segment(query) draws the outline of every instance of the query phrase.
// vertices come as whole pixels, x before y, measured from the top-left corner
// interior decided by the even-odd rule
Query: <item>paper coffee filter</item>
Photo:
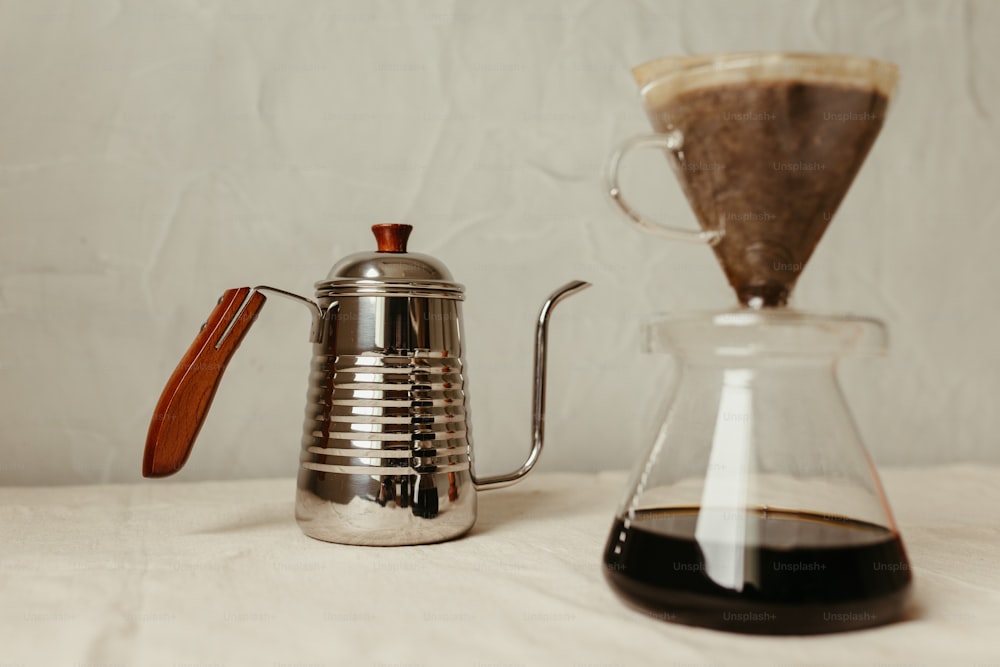
[[[892,63],[856,56],[778,52],[766,53],[747,52],[659,58],[631,69],[635,80],[650,105],[666,103],[673,96],[698,87],[735,83],[773,81],[791,78],[808,83],[839,85],[870,88],[891,99],[898,83],[898,66]]]

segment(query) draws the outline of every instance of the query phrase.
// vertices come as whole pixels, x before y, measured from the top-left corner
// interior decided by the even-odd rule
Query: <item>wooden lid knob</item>
[[[377,251],[387,253],[405,253],[408,238],[412,230],[412,226],[405,224],[377,224],[372,226],[372,230],[375,236],[377,243]]]

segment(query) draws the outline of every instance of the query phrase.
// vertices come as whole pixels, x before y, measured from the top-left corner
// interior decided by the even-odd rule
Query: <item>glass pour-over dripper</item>
[[[736,54],[682,58],[663,58],[633,69],[654,134],[634,137],[611,157],[608,176],[610,195],[630,220],[646,231],[673,239],[708,241],[742,305],[784,306],[797,279],[843,199],[881,129],[898,75],[896,65],[858,57],[774,53]],[[617,180],[620,159],[636,147],[664,149],[702,230],[696,233],[658,224],[635,210],[624,198]]]
[[[779,54],[734,54],[659,60],[634,69],[655,133],[628,141],[609,163],[610,194],[632,222],[662,236],[710,242],[742,306],[731,311],[656,317],[645,324],[646,352],[675,354],[679,374],[661,430],[633,475],[603,554],[608,582],[623,598],[669,620],[734,631],[760,633],[817,633],[879,625],[901,616],[911,578],[906,554],[876,473],[837,384],[835,366],[843,354],[883,352],[886,330],[877,320],[800,313],[785,307],[789,294],[879,132],[896,80],[896,66],[860,58]],[[685,231],[650,222],[623,199],[616,178],[621,155],[636,146],[665,149],[702,229]]]

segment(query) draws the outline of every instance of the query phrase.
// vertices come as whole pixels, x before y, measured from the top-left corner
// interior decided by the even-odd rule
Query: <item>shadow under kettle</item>
[[[307,306],[312,316],[311,340],[313,351],[297,486],[296,518],[304,534],[324,541],[364,545],[404,545],[437,542],[457,537],[469,531],[476,519],[476,491],[508,486],[524,477],[535,465],[543,448],[547,334],[551,311],[563,299],[590,286],[575,280],[554,291],[541,307],[536,327],[533,392],[532,449],[518,470],[489,478],[476,475],[470,434],[461,311],[464,289],[441,262],[429,256],[405,251],[411,225],[386,224],[373,226],[379,250],[350,255],[334,265],[326,279],[316,283],[316,300],[266,286],[227,290],[171,376],[159,400],[149,427],[143,463],[144,477],[168,477],[185,465],[226,366],[265,302],[264,291],[295,300]]]

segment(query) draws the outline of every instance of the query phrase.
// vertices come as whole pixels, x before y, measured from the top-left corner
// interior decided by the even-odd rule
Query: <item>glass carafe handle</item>
[[[631,222],[645,232],[673,240],[707,243],[712,246],[719,241],[723,234],[723,230],[689,230],[658,223],[641,214],[624,199],[619,183],[619,168],[624,157],[633,150],[643,148],[661,148],[676,154],[683,147],[683,133],[677,130],[668,133],[641,135],[630,138],[621,144],[611,156],[607,164],[606,177],[607,191],[614,202]]]

